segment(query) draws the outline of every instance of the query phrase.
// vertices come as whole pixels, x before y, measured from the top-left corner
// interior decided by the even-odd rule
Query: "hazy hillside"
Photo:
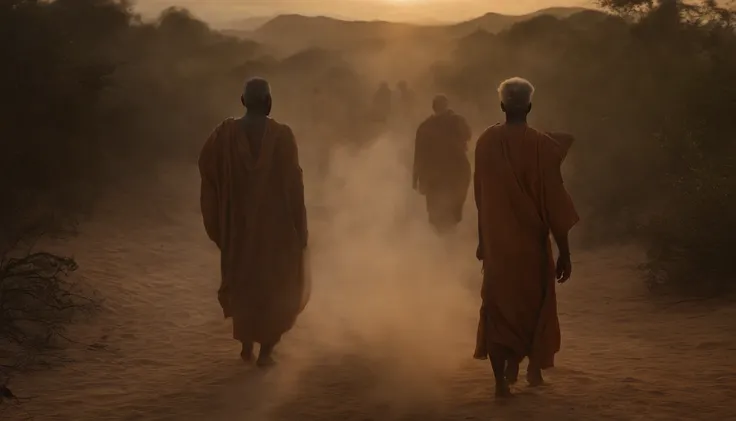
[[[468,21],[447,25],[439,25],[403,23],[380,21],[349,21],[328,17],[311,17],[299,15],[282,15],[271,19],[254,29],[252,25],[235,27],[227,32],[232,35],[251,38],[286,51],[293,51],[316,46],[335,49],[361,49],[379,47],[389,42],[394,43],[422,41],[434,43],[443,40],[467,36],[479,30],[495,33],[505,29],[518,22],[528,20],[541,15],[548,15],[560,18],[566,18],[589,9],[573,7],[567,7],[545,9],[525,15],[514,16],[490,13]]]
[[[244,18],[228,21],[216,26],[226,31],[243,32],[250,32],[256,30],[266,23],[273,19],[275,16],[254,16],[252,17]]]
[[[515,16],[505,15],[494,13],[488,13],[480,17],[453,25],[447,28],[453,35],[460,36],[466,36],[478,30],[482,30],[494,33],[506,29],[515,23],[528,20],[538,16],[547,15],[559,18],[567,18],[578,13],[591,10],[589,9],[574,7],[558,7],[544,9],[528,14]]]

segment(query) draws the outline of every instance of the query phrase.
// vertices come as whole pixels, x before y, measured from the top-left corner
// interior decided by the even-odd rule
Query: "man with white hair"
[[[308,300],[309,286],[304,260],[308,235],[303,181],[295,138],[289,126],[277,122],[269,117],[272,104],[271,90],[267,81],[257,78],[246,84],[241,100],[247,111],[240,119],[229,118],[219,125],[206,142],[199,157],[199,168],[201,176],[201,210],[206,231],[221,253],[221,285],[217,295],[226,318],[233,317],[233,337],[242,343],[241,358],[248,363],[254,361],[254,343],[261,344],[257,363],[259,367],[273,365],[272,351],[282,335],[291,329]]]
[[[561,341],[554,282],[565,283],[572,271],[568,233],[579,219],[572,201],[563,184],[561,164],[572,141],[569,135],[560,141],[527,125],[527,116],[531,110],[534,88],[526,79],[514,78],[503,82],[498,89],[502,109],[506,115],[505,123],[490,127],[478,139],[475,155],[474,193],[478,212],[479,242],[477,256],[483,264],[482,302],[475,355],[479,359],[490,358],[496,382],[496,396],[503,397],[511,395],[509,384],[516,382],[519,364],[525,357],[529,359],[527,379],[531,386],[543,385],[542,370],[553,366],[555,354],[559,351]],[[556,265],[553,259],[550,232],[559,250]]]
[[[425,196],[429,222],[440,232],[444,232],[460,223],[462,219],[462,213],[471,177],[471,170],[467,150],[471,135],[471,131],[465,119],[450,108],[448,97],[439,95],[434,98],[433,105],[434,114],[425,120],[419,127],[416,134],[414,157],[413,188]]]

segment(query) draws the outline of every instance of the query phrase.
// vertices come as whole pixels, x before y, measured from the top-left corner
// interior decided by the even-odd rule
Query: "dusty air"
[[[622,0],[581,4],[426,0],[335,0],[231,3],[94,0],[11,1],[1,6],[0,144],[0,420],[150,421],[247,420],[279,421],[612,420],[735,420],[736,272],[730,262],[736,243],[736,79],[736,18],[732,3]]]

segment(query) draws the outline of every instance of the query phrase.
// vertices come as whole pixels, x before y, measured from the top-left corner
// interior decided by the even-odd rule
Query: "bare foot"
[[[497,384],[496,387],[495,392],[495,396],[497,399],[501,399],[514,397],[514,396],[511,392],[509,385],[506,383],[502,383],[504,384]]]
[[[518,362],[512,361],[508,361],[507,364],[504,375],[507,382],[510,385],[516,384],[518,380],[519,370],[519,366]]]
[[[256,363],[258,367],[263,368],[274,366],[276,363],[272,356],[274,346],[266,344],[261,344],[261,350],[260,348],[258,359]]]
[[[542,371],[539,369],[529,369],[527,373],[527,381],[530,387],[538,387],[543,386],[546,384],[542,376]]]
[[[256,365],[260,368],[267,368],[276,365],[276,362],[271,355],[265,356],[261,355],[256,362]]]
[[[241,351],[240,356],[243,361],[247,363],[252,363],[255,359],[255,357],[253,351],[253,345],[252,343],[248,344],[247,343],[243,343]]]
[[[251,363],[255,360],[255,354],[254,356],[253,352],[241,352],[240,356],[242,360],[246,363],[250,364]]]

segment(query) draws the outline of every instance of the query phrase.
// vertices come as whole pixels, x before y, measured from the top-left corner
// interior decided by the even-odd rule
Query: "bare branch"
[[[6,402],[12,393],[7,387],[7,383],[13,374],[27,367],[43,352],[54,348],[54,342],[58,339],[73,342],[65,333],[65,326],[78,314],[92,311],[98,308],[98,302],[78,291],[78,286],[70,280],[70,275],[79,268],[73,258],[59,256],[45,252],[34,252],[21,257],[12,257],[4,256],[0,265],[0,350],[9,350],[5,354],[21,355],[12,361],[0,361],[0,394],[4,394]]]

